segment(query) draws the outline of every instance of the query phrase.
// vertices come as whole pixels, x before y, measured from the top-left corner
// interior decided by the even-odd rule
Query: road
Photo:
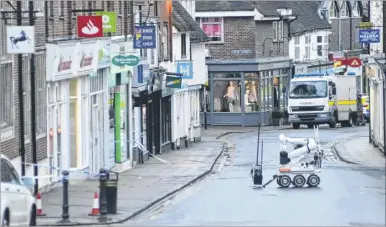
[[[172,225],[177,226],[200,225],[207,226],[211,225],[224,226],[238,225],[247,226],[362,226],[385,226],[385,170],[362,167],[344,163],[338,160],[332,150],[326,148],[326,159],[323,163],[323,171],[320,175],[321,179],[321,184],[319,188],[294,188],[284,189],[278,188],[275,181],[264,189],[253,189],[249,171],[255,159],[256,149],[256,133],[247,133],[234,136],[230,139],[236,148],[229,163],[225,166],[219,165],[220,171],[212,175],[196,185],[189,188],[145,213],[126,223],[123,225],[152,226]],[[264,140],[264,181],[268,180],[276,173],[279,159],[277,139],[280,132],[290,137],[308,137],[313,130],[307,129],[299,130],[272,131],[261,133]],[[368,127],[354,127],[333,129],[325,128],[320,129],[320,142],[326,147],[330,146],[337,140],[355,136],[366,136],[368,132]]]

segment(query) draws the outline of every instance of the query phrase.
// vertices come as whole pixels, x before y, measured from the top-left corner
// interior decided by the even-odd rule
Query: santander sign
[[[77,25],[78,37],[85,38],[92,38],[103,37],[103,23],[102,16],[78,16],[77,19]]]

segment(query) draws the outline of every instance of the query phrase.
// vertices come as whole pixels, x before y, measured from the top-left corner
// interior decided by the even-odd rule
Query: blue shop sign
[[[177,61],[177,73],[179,73],[183,74],[182,78],[185,79],[193,79],[193,65],[191,61]]]
[[[135,26],[135,33],[133,41],[134,42],[133,47],[134,45],[134,49],[155,49],[156,47],[156,27],[154,26]]]
[[[362,29],[364,30],[359,30],[359,42],[362,43],[368,44],[371,43],[379,43],[380,41],[380,29]]]
[[[335,72],[334,68],[324,68],[326,69],[321,69],[319,71],[319,69],[306,72],[309,74],[333,74]]]

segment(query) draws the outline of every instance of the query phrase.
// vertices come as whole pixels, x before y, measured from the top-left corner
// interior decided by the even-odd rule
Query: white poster
[[[10,54],[26,54],[35,53],[35,35],[34,26],[8,26],[7,29],[7,37],[6,35],[7,43],[7,52]]]

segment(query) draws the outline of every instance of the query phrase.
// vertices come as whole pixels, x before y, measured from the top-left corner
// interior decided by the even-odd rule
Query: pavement
[[[274,181],[265,188],[261,189],[253,189],[250,174],[250,169],[255,162],[256,154],[256,132],[247,132],[242,134],[233,135],[227,139],[235,146],[235,150],[230,156],[229,165],[225,166],[219,171],[193,186],[186,189],[177,194],[171,199],[152,208],[127,222],[112,226],[247,226],[385,226],[385,168],[374,168],[362,165],[351,164],[341,161],[338,156],[330,156],[324,160],[322,172],[318,174],[322,180],[318,188],[296,188],[280,189]],[[265,183],[277,172],[279,157],[278,135],[282,133],[290,137],[312,137],[312,130],[306,129],[299,130],[263,131],[261,136],[264,141],[263,174]],[[320,134],[320,142],[326,151],[334,152],[333,145],[353,137],[359,138],[367,135],[369,128],[361,127],[328,129],[328,127],[321,127]]]
[[[362,136],[360,137],[356,137],[345,140],[335,145],[335,150],[340,159],[348,163],[356,164],[376,168],[385,168],[386,164],[385,154],[378,148],[373,146],[369,141],[369,136]]]
[[[135,168],[119,174],[118,201],[118,214],[109,216],[108,223],[114,223],[123,221],[131,218],[146,210],[150,207],[164,199],[172,195],[202,178],[212,171],[214,165],[223,152],[224,146],[229,146],[226,142],[227,135],[231,132],[240,133],[257,129],[258,128],[226,127],[210,127],[206,130],[202,129],[202,141],[199,143],[194,143],[190,148],[167,152],[158,156],[171,164],[165,164],[154,158]],[[92,208],[94,192],[99,192],[99,181],[95,180],[89,180],[83,181],[75,180],[71,181],[70,175],[69,194],[69,208],[70,222],[65,225],[87,225],[100,224],[97,217],[88,216]],[[42,217],[38,217],[37,224],[46,226],[63,225],[57,223],[61,220],[62,208],[62,186],[52,188],[42,193],[42,198],[43,212],[47,215]],[[262,130],[271,130],[276,129],[275,127],[267,127]]]

